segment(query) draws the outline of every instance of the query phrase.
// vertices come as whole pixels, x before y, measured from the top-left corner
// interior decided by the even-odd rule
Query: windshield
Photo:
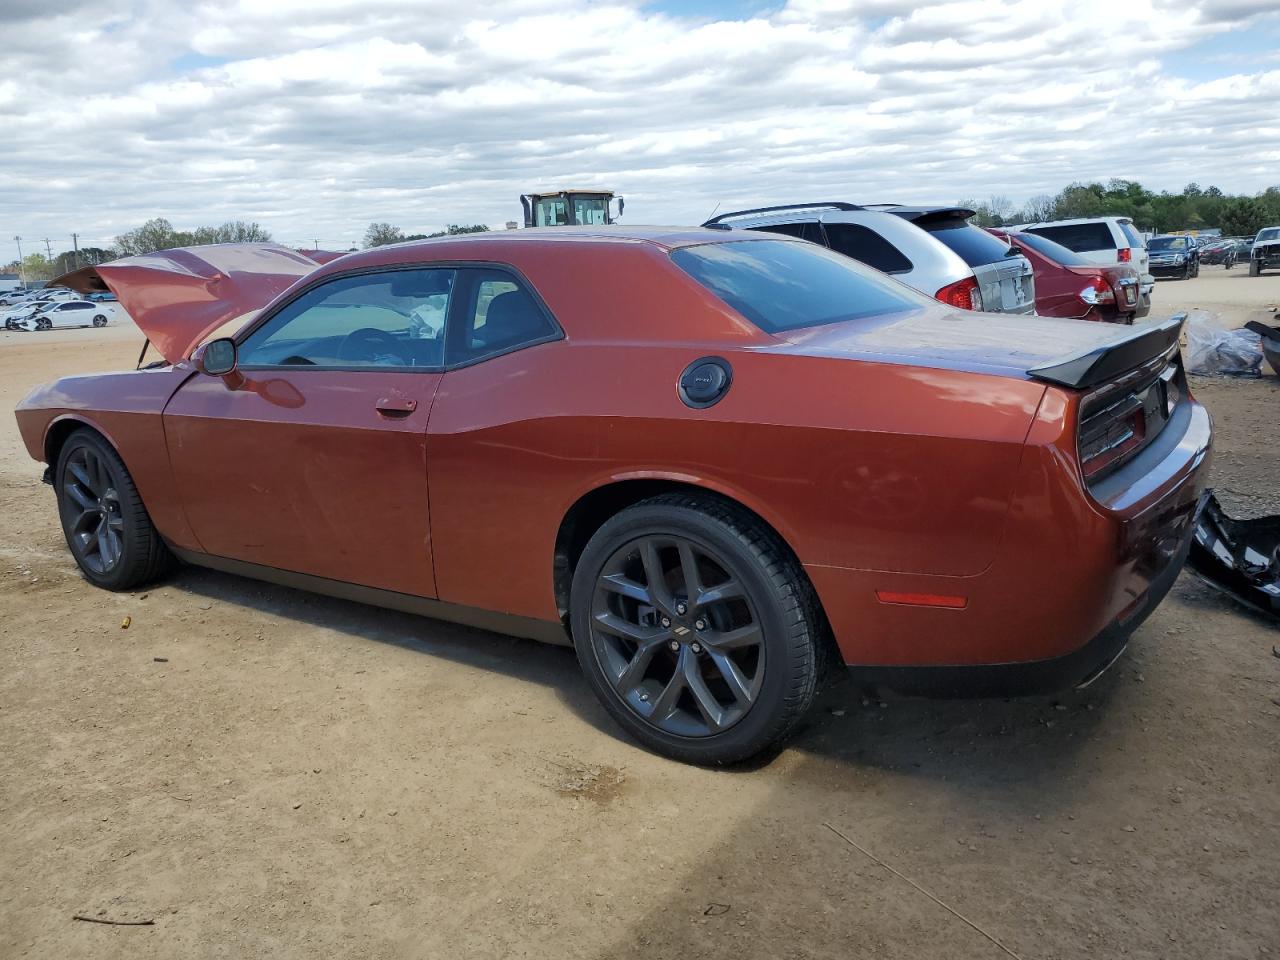
[[[1186,237],[1157,237],[1152,239],[1148,243],[1148,250],[1152,252],[1166,250],[1180,251],[1188,249],[1188,242]]]
[[[756,240],[706,244],[678,249],[670,255],[675,264],[743,316],[766,332],[773,333],[917,309],[934,301],[853,260],[807,242],[784,240]]]
[[[1255,238],[1255,242],[1260,241],[1267,241],[1280,239],[1280,227],[1262,229]]]
[[[1062,245],[1042,236],[1027,232],[1010,235],[1010,239],[1019,244],[1035,251],[1052,261],[1063,266],[1091,266],[1090,261]]]

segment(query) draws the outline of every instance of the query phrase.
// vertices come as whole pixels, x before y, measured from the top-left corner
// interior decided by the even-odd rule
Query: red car
[[[1140,293],[1140,276],[1137,270],[1128,264],[1101,265],[1094,263],[1058,243],[1034,233],[988,228],[989,232],[1008,241],[1031,262],[1035,276],[1036,312],[1041,315],[1117,323],[1128,323],[1149,313],[1149,304]]]
[[[1181,569],[1210,454],[1210,418],[1187,392],[1177,346],[1181,319],[1139,330],[950,309],[853,260],[790,238],[699,229],[606,227],[516,231],[374,248],[318,266],[293,251],[261,245],[190,248],[87,268],[62,279],[77,290],[112,288],[164,358],[136,371],[66,378],[33,390],[16,412],[30,455],[46,463],[70,549],[88,581],[109,589],[132,589],[169,569],[173,559],[575,647],[589,684],[611,714],[637,738],[667,755],[703,764],[740,760],[779,740],[806,714],[826,664],[843,663],[894,687],[971,694],[1040,690],[1088,681],[1115,658]]]

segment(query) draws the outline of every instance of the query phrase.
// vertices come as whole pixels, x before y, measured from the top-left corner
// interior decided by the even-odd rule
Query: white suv
[[[1155,281],[1150,272],[1149,256],[1145,243],[1129,217],[1094,217],[1027,224],[1006,228],[1039,234],[1079,254],[1091,262],[1107,266],[1125,262],[1139,272],[1140,288],[1144,305],[1149,307],[1151,294]]]
[[[955,208],[908,208],[890,204],[875,208],[837,201],[763,207],[723,214],[705,222],[702,226],[720,229],[740,228],[781,234],[815,242],[871,266],[953,307],[991,312],[1034,313],[1035,296],[1031,264],[1005,242],[966,222],[974,211]]]

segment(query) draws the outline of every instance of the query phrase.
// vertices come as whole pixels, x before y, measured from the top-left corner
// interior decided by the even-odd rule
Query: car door
[[[190,526],[206,554],[418,596],[435,597],[427,486],[426,427],[443,368],[444,322],[456,273],[452,268],[417,268],[340,276],[312,284],[238,338],[239,367],[225,378],[195,373],[173,396],[164,413],[165,433],[173,470]]]
[[[69,302],[56,305],[48,312],[53,326],[59,327],[83,326],[91,323],[91,315],[88,311],[92,310],[92,304],[77,302]]]

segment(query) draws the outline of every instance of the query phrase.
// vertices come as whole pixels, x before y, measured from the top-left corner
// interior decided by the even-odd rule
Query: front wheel
[[[107,318],[102,315],[98,315],[93,318],[93,327],[101,327],[105,326],[107,322]]]
[[[106,441],[89,429],[76,430],[60,450],[55,477],[59,513],[66,540],[80,570],[89,581],[105,589],[126,591],[156,578],[172,564],[172,556],[153,525],[123,461]]]
[[[1261,262],[1255,259],[1250,261],[1249,274],[1252,277],[1256,277],[1261,275]]]
[[[813,703],[825,648],[825,627],[813,590],[796,559],[776,535],[751,515],[717,499],[674,493],[645,500],[608,520],[589,541],[574,572],[570,608],[572,632],[577,654],[588,683],[607,711],[640,742],[673,759],[700,764],[724,764],[743,760],[777,743],[795,727]]]

